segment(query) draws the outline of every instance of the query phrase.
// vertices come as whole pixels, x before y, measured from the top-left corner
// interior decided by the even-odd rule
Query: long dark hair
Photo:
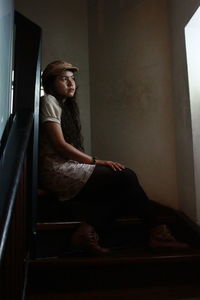
[[[73,98],[69,98],[65,100],[66,101],[62,104],[61,125],[64,137],[66,141],[67,142],[71,144],[78,149],[84,152],[83,139],[81,132],[81,126],[78,105],[74,96]]]

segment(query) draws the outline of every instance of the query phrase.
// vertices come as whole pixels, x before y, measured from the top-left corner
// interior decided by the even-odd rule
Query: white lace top
[[[68,200],[76,196],[88,180],[94,169],[96,165],[80,163],[76,161],[72,160],[68,160],[59,155],[54,149],[50,143],[42,127],[41,126],[40,131],[39,171],[39,177],[41,186],[46,189],[53,192],[57,195],[59,200]],[[43,123],[48,121],[55,122],[61,125],[61,117],[62,109],[59,103],[56,98],[51,95],[46,95],[41,98],[40,113],[40,123],[42,126]]]

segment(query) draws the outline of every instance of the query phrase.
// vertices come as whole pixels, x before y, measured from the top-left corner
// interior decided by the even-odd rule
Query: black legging
[[[148,226],[153,226],[156,222],[156,217],[155,212],[151,204],[149,199],[142,188],[135,173],[130,169],[126,168],[120,171],[113,171],[110,167],[102,165],[96,165],[94,171],[86,184],[79,194],[71,201],[79,201],[81,206],[81,210],[87,221],[89,223],[96,227],[104,227],[112,223],[115,218],[121,216],[135,216],[142,217]]]

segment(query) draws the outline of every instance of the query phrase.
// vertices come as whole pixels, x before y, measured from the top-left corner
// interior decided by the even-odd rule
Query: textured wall
[[[171,45],[169,27],[169,19],[168,0],[155,0],[133,1],[127,0],[121,1],[91,0],[89,14],[90,68],[91,107],[92,133],[92,149],[95,154],[103,158],[121,161],[136,171],[142,184],[150,197],[157,201],[174,207],[178,207],[176,171],[175,128],[172,91],[171,70]]]
[[[80,97],[78,97],[81,114],[82,124],[85,141],[86,150],[90,152],[90,105],[89,101],[90,97],[89,92],[89,74],[88,51],[88,34],[87,1],[77,0],[70,1],[68,0],[59,0],[55,1],[43,0],[42,1],[38,0],[31,1],[23,0],[16,0],[16,10],[37,24],[42,27],[43,34],[42,49],[42,59],[43,67],[45,67],[47,63],[57,59],[62,59],[67,60],[80,67],[80,73],[78,76],[78,81],[80,88],[78,93]]]

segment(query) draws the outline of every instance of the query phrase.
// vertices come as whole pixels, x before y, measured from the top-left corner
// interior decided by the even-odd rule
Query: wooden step
[[[37,230],[35,238],[35,248],[33,256],[35,258],[55,257],[63,255],[63,253],[67,254],[68,247],[67,243],[73,229],[82,222],[80,219],[79,221],[67,222],[46,222],[37,224]],[[140,218],[126,218],[128,217],[116,220],[115,225],[111,231],[99,236],[104,240],[100,244],[106,247],[129,247],[130,245],[136,247],[144,247],[147,243],[147,234],[145,225]],[[160,222],[169,225],[173,233],[178,240],[191,244],[195,248],[200,248],[200,234],[198,226],[193,223],[186,217],[181,214],[177,215],[172,215],[160,216]]]
[[[67,246],[67,241],[70,237],[71,231],[84,221],[78,220],[77,221],[59,222],[43,222],[37,223],[35,238],[35,248],[34,253],[35,258],[40,257],[60,255],[64,250]],[[111,247],[115,246],[128,245],[131,243],[135,245],[140,245],[145,243],[146,235],[146,229],[143,220],[139,218],[133,217],[129,218],[126,217],[115,220],[112,229],[108,229],[105,237],[105,234],[100,234],[101,242],[104,237],[104,242],[105,247]],[[175,216],[164,216],[160,218],[160,222],[167,224],[175,224],[177,220]]]
[[[33,268],[54,268],[85,267],[106,266],[126,264],[155,263],[181,262],[193,262],[200,263],[200,249],[191,248],[186,250],[174,250],[167,249],[163,250],[158,250],[147,248],[133,248],[129,248],[115,249],[109,255],[101,257],[102,256],[90,256],[83,253],[67,255],[66,253],[67,257],[53,257],[39,258],[31,260],[29,262]]]
[[[106,289],[75,291],[68,291],[34,292],[30,293],[30,294],[26,300],[74,300],[122,300],[120,299],[129,300],[172,300],[176,299],[189,300],[200,300],[200,287],[198,283],[199,282],[178,284],[170,283],[172,284],[166,282],[166,284],[158,286],[156,285],[151,285],[127,288],[121,289],[117,287],[113,289]]]
[[[171,282],[173,284],[200,281],[200,251],[196,249],[192,249],[185,251],[168,251],[161,253],[156,253],[147,248],[130,249],[114,250],[110,256],[102,257],[58,257],[42,259],[30,260],[29,265],[29,289],[33,291],[38,290],[48,290],[48,292],[61,290],[70,291],[97,290],[131,288],[140,286],[161,285]]]
[[[37,222],[36,226],[36,230],[38,231],[47,230],[60,230],[70,228],[68,229],[74,228],[78,225],[84,222],[83,218],[81,219],[80,217],[80,219],[76,221],[56,222]],[[115,220],[114,225],[115,226],[125,226],[137,224],[143,224],[143,222],[141,218],[135,217],[125,217],[123,218],[119,218]],[[176,216],[159,216],[158,219],[159,223],[168,224],[174,223],[176,220]]]
[[[37,233],[39,238],[41,235],[41,240],[44,246],[44,256],[29,260],[29,269],[28,288],[31,293],[44,292],[53,293],[56,291],[73,292],[104,290],[137,288],[143,286],[162,286],[166,284],[182,284],[195,283],[200,284],[200,235],[197,227],[181,215],[171,219],[171,225],[175,233],[185,238],[192,245],[189,249],[180,251],[170,250],[164,250],[160,251],[151,249],[142,244],[134,246],[129,245],[111,246],[111,255],[103,257],[93,257],[81,252],[73,252],[66,248],[64,252],[53,251],[47,255],[47,250],[54,246],[54,241],[53,237],[57,238],[61,234],[62,230],[42,230]],[[133,219],[135,223],[132,228],[137,230],[141,225],[140,220]],[[66,225],[60,225],[62,229]],[[48,235],[49,240],[45,239]],[[130,227],[126,227],[125,231]]]

